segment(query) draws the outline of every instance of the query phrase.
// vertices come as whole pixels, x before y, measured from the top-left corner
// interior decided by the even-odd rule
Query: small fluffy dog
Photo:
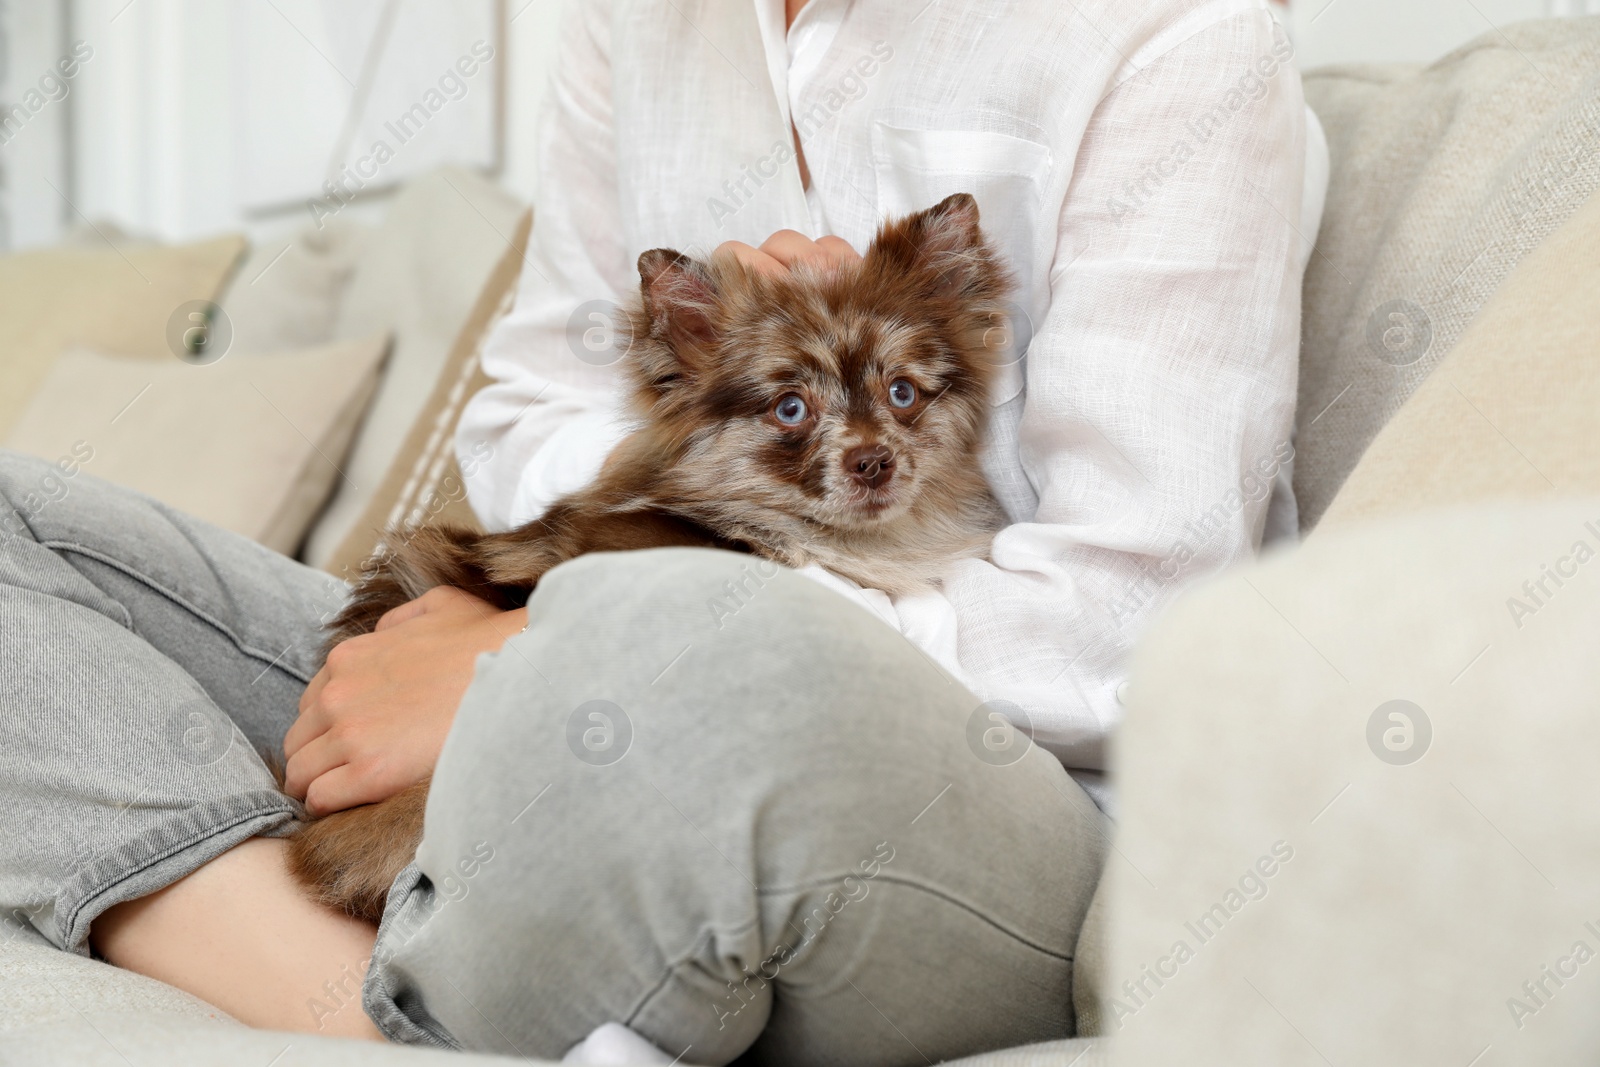
[[[628,313],[630,407],[638,428],[615,449],[593,484],[556,502],[542,517],[509,532],[489,534],[429,525],[403,533],[365,575],[331,628],[326,647],[373,629],[382,614],[441,584],[462,588],[506,610],[522,606],[544,572],[584,553],[670,546],[707,546],[753,553],[795,568],[816,562],[865,586],[896,593],[926,589],[954,558],[984,556],[1002,518],[978,464],[1010,279],[983,238],[975,199],[959,193],[924,211],[884,224],[859,263],[823,270],[801,268],[774,278],[729,261],[700,262],[664,248],[640,256],[641,297]],[[291,869],[322,901],[376,922],[392,880],[414,855],[422,833],[427,780],[384,802],[351,809],[311,822],[291,839]]]

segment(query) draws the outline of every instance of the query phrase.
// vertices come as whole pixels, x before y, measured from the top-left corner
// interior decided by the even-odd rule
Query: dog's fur
[[[708,546],[754,553],[794,568],[816,563],[865,585],[898,594],[928,588],[952,559],[985,555],[1001,516],[979,467],[991,375],[1010,280],[983,239],[974,198],[958,193],[930,209],[883,225],[860,264],[767,276],[720,257],[706,264],[662,248],[640,256],[641,294],[626,323],[631,411],[638,428],[617,447],[592,485],[557,501],[541,518],[509,532],[485,535],[448,527],[422,527],[395,535],[330,628],[327,647],[374,628],[382,614],[438,585],[458,586],[505,610],[522,606],[545,571],[584,553],[668,546]],[[420,843],[427,780],[381,803],[350,809],[312,822],[291,838],[291,869],[323,901],[376,922],[390,885]],[[777,406],[791,395],[803,399],[807,415],[794,426],[778,421]],[[912,404],[891,403],[890,386],[903,379],[916,388]]]

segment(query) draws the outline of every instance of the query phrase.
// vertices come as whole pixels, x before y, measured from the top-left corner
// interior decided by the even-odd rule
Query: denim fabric
[[[279,793],[259,753],[277,753],[317,660],[320,621],[342,603],[344,583],[131,492],[105,485],[71,466],[0,452],[0,828],[0,907],[26,919],[57,947],[86,954],[90,922],[109,906],[159,890],[251,835],[284,832],[296,805]]]
[[[695,548],[581,557],[550,572],[530,601],[530,629],[481,661],[437,766],[419,860],[392,891],[366,993],[367,1010],[388,1034],[403,1040],[556,1058],[604,1021],[622,1022],[668,1053],[695,1062],[916,1064],[1071,1034],[1072,952],[1104,859],[1103,816],[1052,756],[1027,741],[873,615],[802,575],[747,557]]]
[[[420,855],[394,885],[363,989],[368,1014],[395,1041],[558,1058],[603,1022],[621,1022],[685,1062],[913,1064],[1070,1034],[1072,951],[1105,855],[1103,816],[1056,762],[865,610],[797,574],[732,553],[675,549],[583,557],[550,573],[530,602],[530,629],[480,661],[436,770]],[[161,889],[250,835],[287,832],[297,808],[277,792],[260,753],[277,753],[317,659],[321,625],[342,603],[343,583],[148,500],[38,460],[0,454],[0,904],[63,949],[84,953],[90,922],[108,906]]]

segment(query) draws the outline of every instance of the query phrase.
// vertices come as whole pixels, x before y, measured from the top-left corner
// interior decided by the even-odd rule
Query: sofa
[[[1113,764],[1118,801],[1110,858],[1078,946],[1074,991],[1079,1037],[970,1058],[965,1067],[1116,1064],[1594,1064],[1600,1054],[1600,810],[1591,785],[1600,733],[1600,408],[1600,18],[1527,22],[1491,32],[1431,65],[1326,67],[1304,77],[1330,146],[1331,187],[1306,278],[1294,477],[1303,541],[1199,583],[1166,612],[1137,648]],[[465,512],[448,431],[477,383],[476,345],[510,298],[530,220],[520,206],[477,176],[445,171],[400,194],[383,223],[316,229],[247,252],[232,238],[191,247],[157,314],[129,296],[78,337],[30,336],[29,397],[0,397],[0,432],[49,456],[73,445],[48,416],[52,376],[106,372],[110,358],[203,363],[225,317],[238,354],[316,352],[259,390],[264,398],[292,395],[294,374],[324,374],[305,449],[284,448],[282,471],[250,492],[275,501],[251,514],[210,490],[198,502],[267,542],[336,572],[359,563],[388,521]],[[0,918],[0,1064],[386,1064],[463,1062],[460,1054],[246,1029],[206,1004],[152,980],[57,951],[16,916]],[[192,300],[223,309],[203,312],[175,361],[168,310]],[[157,250],[117,234],[94,235],[160,281]],[[106,337],[143,315],[142,339],[108,354]],[[456,266],[442,296],[427,272],[444,257]],[[474,216],[481,240],[454,243]],[[147,491],[187,492],[173,477]],[[124,403],[124,380],[100,402]]]

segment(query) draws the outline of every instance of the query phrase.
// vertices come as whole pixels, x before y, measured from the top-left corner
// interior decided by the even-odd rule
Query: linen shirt
[[[984,700],[1072,768],[1103,768],[1107,735],[1120,719],[1129,649],[1161,608],[1194,579],[1252,555],[1268,519],[1292,533],[1292,498],[1287,495],[1298,351],[1301,277],[1320,216],[1327,152],[1304,104],[1291,42],[1259,0],[810,0],[786,33],[781,0],[574,0],[541,124],[535,225],[514,306],[487,338],[481,363],[494,382],[469,401],[456,435],[472,506],[492,530],[523,523],[591,479],[628,426],[619,415],[623,356],[607,348],[607,308],[638,292],[637,256],[658,246],[704,256],[730,238],[758,245],[779,228],[839,236],[863,251],[881,222],[964,191],[976,196],[983,228],[1015,276],[1013,351],[994,389],[983,469],[1008,519],[988,558],[953,562],[936,593],[893,598],[825,573],[814,574],[891,624]],[[812,189],[802,187],[790,126],[802,143]]]

